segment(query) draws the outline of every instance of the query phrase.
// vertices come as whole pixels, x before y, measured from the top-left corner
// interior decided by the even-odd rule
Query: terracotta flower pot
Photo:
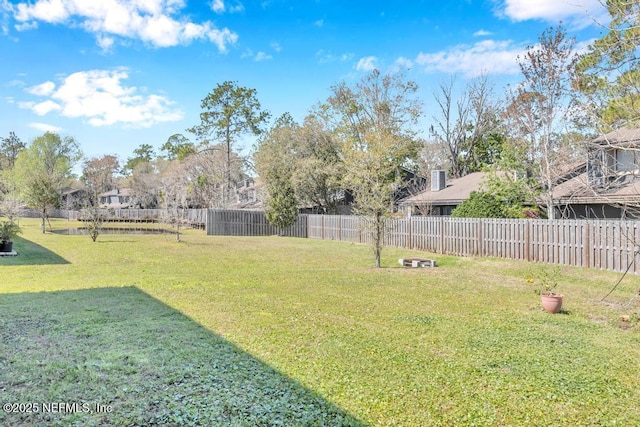
[[[543,309],[548,312],[554,314],[560,312],[562,307],[563,299],[563,295],[559,294],[541,294],[541,301]]]

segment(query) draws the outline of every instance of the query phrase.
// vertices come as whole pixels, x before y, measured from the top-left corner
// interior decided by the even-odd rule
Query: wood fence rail
[[[616,220],[465,219],[445,217],[408,217],[388,220],[384,245],[458,256],[484,256],[617,271],[624,271],[628,268],[636,274],[640,274],[640,263],[637,258],[640,242],[640,221]],[[283,234],[287,236],[364,243],[371,243],[371,236],[367,231],[366,218],[355,216],[325,215],[300,215],[295,225],[283,233],[268,224],[262,211],[210,211],[207,224],[207,234],[230,235],[262,235]]]

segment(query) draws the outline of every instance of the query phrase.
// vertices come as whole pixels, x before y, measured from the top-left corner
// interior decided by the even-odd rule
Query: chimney
[[[446,174],[445,170],[433,170],[431,174],[431,191],[436,192],[442,190],[446,187]]]

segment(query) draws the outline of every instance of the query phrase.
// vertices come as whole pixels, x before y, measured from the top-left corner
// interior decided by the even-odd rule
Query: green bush
[[[487,192],[473,191],[468,199],[464,201],[453,210],[452,217],[463,218],[505,218],[507,213],[503,202],[494,195]]]

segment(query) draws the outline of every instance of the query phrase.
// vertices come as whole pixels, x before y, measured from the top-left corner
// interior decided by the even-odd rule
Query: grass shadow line
[[[160,301],[135,287],[112,287],[69,291],[6,294],[0,295],[0,367],[0,402],[79,402],[93,408],[98,404],[111,406],[111,412],[31,413],[0,413],[0,425],[13,426],[42,425],[119,425],[136,426],[159,425],[279,425],[364,426],[364,423],[311,390]]]
[[[13,248],[18,254],[17,256],[5,257],[0,257],[0,265],[12,266],[21,265],[52,265],[69,264],[69,261],[45,247],[21,237],[16,237],[13,244]]]

